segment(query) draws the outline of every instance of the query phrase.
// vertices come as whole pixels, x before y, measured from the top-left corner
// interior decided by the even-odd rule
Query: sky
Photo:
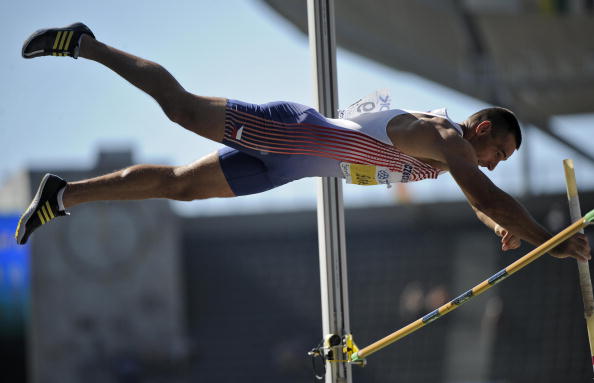
[[[259,0],[117,1],[113,0],[41,1],[0,1],[0,84],[0,184],[24,169],[84,169],[92,167],[99,151],[132,149],[135,163],[185,164],[218,149],[220,145],[186,131],[168,120],[153,100],[101,65],[84,59],[46,57],[29,60],[22,59],[20,54],[23,41],[38,28],[64,26],[76,21],[84,21],[101,41],[139,56],[158,62],[170,71],[187,90],[200,95],[227,97],[255,103],[284,100],[315,106],[312,83],[311,57],[307,38]],[[383,66],[339,48],[337,55],[339,107],[343,108],[377,89],[390,88],[393,108],[425,110],[447,107],[451,118],[459,122],[486,104],[413,75]],[[514,195],[520,195],[528,183],[535,193],[562,191],[564,186],[562,158],[575,158],[578,183],[583,190],[594,188],[594,169],[569,150],[532,129],[525,129],[522,150],[488,175],[498,186]],[[216,199],[173,204],[175,210],[184,215],[231,214],[315,208],[317,179],[305,179],[258,195],[229,199]],[[405,190],[414,203],[464,199],[450,175],[409,184]],[[344,185],[345,207],[394,204],[402,190],[380,186]],[[552,128],[574,142],[586,142],[594,133],[594,116],[556,117]],[[531,164],[530,178],[521,170],[525,159]]]

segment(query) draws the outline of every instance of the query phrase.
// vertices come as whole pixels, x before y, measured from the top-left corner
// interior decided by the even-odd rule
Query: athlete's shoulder
[[[410,131],[424,132],[428,136],[433,136],[431,135],[439,136],[443,139],[448,138],[456,140],[463,140],[463,132],[460,126],[454,123],[453,121],[446,117],[436,115],[432,115],[424,113],[416,113],[412,114],[409,114],[408,117],[402,116],[400,128],[406,129]]]

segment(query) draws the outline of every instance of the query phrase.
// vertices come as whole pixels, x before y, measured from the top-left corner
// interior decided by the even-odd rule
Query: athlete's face
[[[474,128],[474,140],[471,140],[477,156],[479,166],[488,168],[491,171],[495,169],[500,162],[508,159],[516,151],[516,142],[513,133],[501,134],[493,134],[493,127],[490,121],[483,121]]]

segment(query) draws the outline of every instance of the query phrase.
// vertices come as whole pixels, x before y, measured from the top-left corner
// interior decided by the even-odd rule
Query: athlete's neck
[[[462,134],[463,138],[467,138],[468,136],[469,130],[470,132],[470,127],[468,126],[466,120],[465,122],[459,123],[457,124],[461,127],[463,135]]]

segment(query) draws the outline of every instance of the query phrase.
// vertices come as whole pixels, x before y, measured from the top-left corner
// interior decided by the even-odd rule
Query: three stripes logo
[[[52,48],[53,51],[52,56],[68,56],[70,55],[68,51],[74,32],[75,31],[58,31],[57,35]]]
[[[46,201],[44,205],[42,205],[41,209],[37,210],[37,214],[42,224],[44,224],[55,217],[55,216],[48,201]]]

